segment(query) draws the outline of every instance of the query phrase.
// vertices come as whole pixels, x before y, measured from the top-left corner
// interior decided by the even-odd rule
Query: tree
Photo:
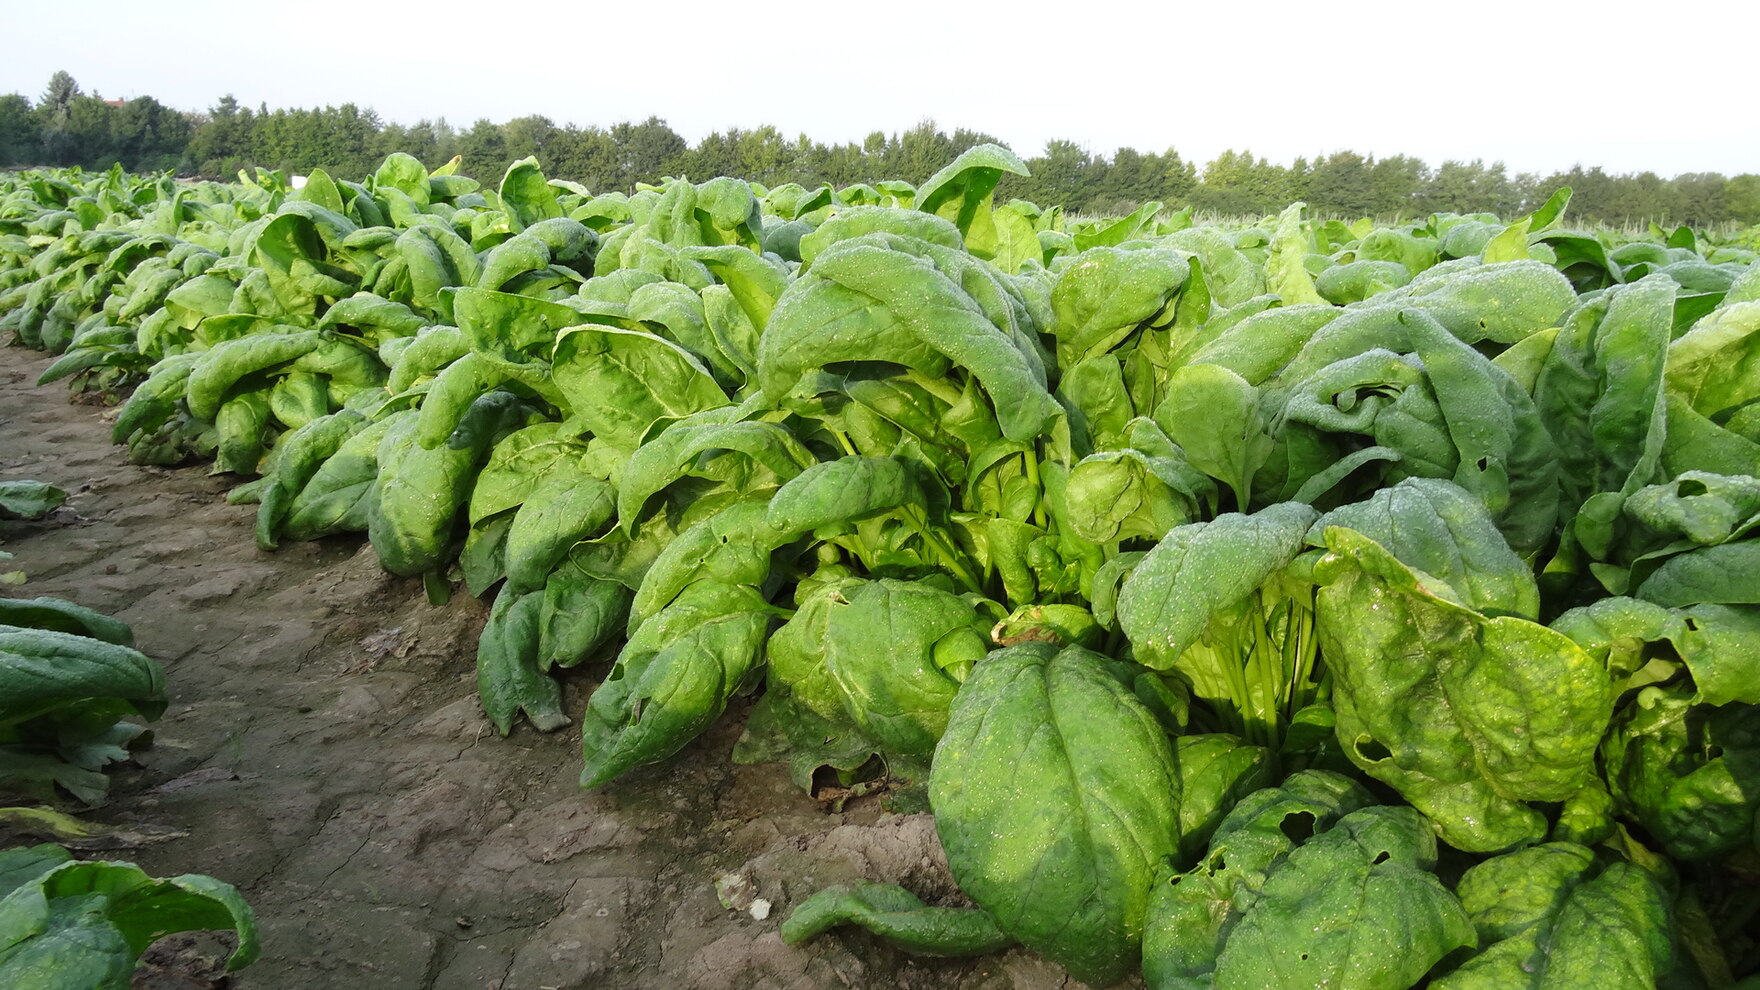
[[[607,191],[618,188],[621,168],[621,150],[609,134],[600,128],[592,127],[577,131],[571,126],[567,129],[568,137],[563,143],[567,155],[556,162],[559,176],[581,182],[596,191]]]
[[[1354,151],[1340,151],[1315,160],[1311,170],[1305,177],[1305,199],[1317,213],[1359,217],[1374,212],[1373,163]]]
[[[1318,157],[1312,165],[1305,157],[1298,156],[1285,171],[1282,185],[1283,199],[1293,202],[1299,200],[1306,201],[1310,199],[1310,182],[1316,169],[1325,160]]]
[[[620,123],[611,128],[610,135],[619,148],[622,166],[621,185],[655,181],[668,174],[678,174],[686,163],[684,153],[690,145],[658,116],[651,116],[640,124]]]
[[[1092,194],[1086,183],[1092,163],[1090,154],[1074,141],[1054,139],[1046,143],[1044,155],[1030,160],[1026,163],[1036,182],[1038,197],[1036,201],[1043,205],[1060,204],[1071,210],[1086,209]]]
[[[1160,155],[1159,181],[1161,186],[1154,197],[1174,205],[1190,204],[1194,192],[1198,187],[1197,169],[1194,163],[1185,161],[1175,148],[1170,147]]]
[[[469,130],[460,135],[458,141],[458,154],[462,156],[462,167],[469,174],[486,181],[503,173],[510,161],[505,152],[505,144],[501,128],[485,117],[476,121]]]
[[[545,173],[551,177],[579,182],[591,189],[600,190],[613,185],[618,166],[616,146],[603,131],[597,128],[580,129],[570,124],[551,132],[542,162]]]
[[[36,108],[43,160],[52,165],[72,164],[79,156],[78,140],[72,132],[72,105],[83,94],[72,76],[64,70],[58,70],[52,77]]]
[[[1513,177],[1510,181],[1511,194],[1520,202],[1519,212],[1531,212],[1538,209],[1548,200],[1555,190],[1542,186],[1543,180],[1536,172],[1522,172]]]
[[[926,118],[899,136],[896,161],[890,162],[889,178],[897,178],[915,185],[919,185],[957,156],[947,136],[938,129],[935,121]]]
[[[774,126],[763,125],[753,130],[742,132],[735,146],[735,170],[722,173],[769,185],[779,184],[792,178],[792,150]]]
[[[1108,164],[1105,159],[1096,159],[1096,166],[1101,169],[1093,185],[1095,191],[1095,202],[1105,213],[1128,213],[1144,202],[1158,198],[1160,191],[1159,160],[1154,154],[1146,156],[1129,147],[1119,147]]]
[[[870,132],[862,141],[828,146],[802,134],[790,140],[770,125],[713,132],[693,147],[657,116],[608,128],[564,126],[537,114],[498,124],[482,118],[461,134],[441,119],[404,125],[382,121],[370,107],[250,109],[227,93],[204,113],[178,112],[147,96],[112,105],[61,70],[54,73],[37,103],[20,94],[0,95],[0,164],[123,165],[140,172],[181,167],[215,177],[256,166],[304,170],[323,165],[339,178],[364,175],[393,151],[410,154],[434,166],[460,155],[467,174],[493,181],[515,157],[537,156],[548,174],[609,192],[679,174],[700,182],[723,174],[773,186],[793,181],[807,187],[901,180],[917,186],[961,154],[982,143],[1004,143],[989,134],[960,128],[948,134],[927,117],[903,133]],[[1559,186],[1572,186],[1571,216],[1584,222],[1760,223],[1760,174],[1687,173],[1667,180],[1652,172],[1613,175],[1582,164],[1552,175],[1508,174],[1503,162],[1447,161],[1434,170],[1411,155],[1376,157],[1345,150],[1279,165],[1245,151],[1226,150],[1201,169],[1170,147],[1158,154],[1120,146],[1109,156],[1092,154],[1075,141],[1057,140],[1027,162],[1032,176],[1004,175],[994,193],[999,201],[1020,198],[1092,213],[1123,214],[1152,199],[1236,217],[1268,215],[1294,199],[1306,200],[1317,214],[1398,218],[1431,212],[1494,213],[1506,219],[1537,208]]]
[[[1375,216],[1390,217],[1404,217],[1412,212],[1428,178],[1428,169],[1423,161],[1407,155],[1396,155],[1373,161],[1370,170],[1371,206],[1367,212]]]
[[[1724,191],[1724,204],[1727,218],[1746,225],[1760,224],[1760,174],[1745,173],[1729,178]]]
[[[1569,209],[1575,219],[1587,221],[1605,221],[1613,217],[1614,180],[1598,166],[1587,169],[1575,164],[1568,173],[1555,173],[1542,182],[1541,189],[1554,189],[1569,185],[1573,191]]]
[[[542,115],[530,115],[511,120],[502,127],[504,139],[504,153],[508,159],[515,160],[535,156],[542,157],[557,128],[551,119]]]
[[[688,167],[683,171],[698,182],[712,177],[736,174],[740,165],[738,148],[743,133],[737,128],[730,128],[725,132],[714,132],[703,138],[688,156]]]
[[[1665,221],[1671,213],[1670,191],[1667,184],[1655,172],[1647,172],[1617,177],[1607,206],[1610,218],[1617,218],[1624,222],[1647,220]]]
[[[986,133],[957,128],[948,140],[948,162],[974,147],[984,144],[994,144],[1007,147],[1006,142]]]
[[[458,133],[443,116],[434,120],[430,126],[433,137],[434,158],[437,163],[443,163],[458,155]]]
[[[876,180],[883,176],[890,177],[892,160],[897,156],[897,138],[890,138],[881,131],[871,131],[864,140],[862,150]]]
[[[18,94],[0,95],[0,165],[21,164],[33,164],[39,159],[41,144],[40,124],[28,98]]]
[[[231,175],[255,155],[257,141],[256,130],[257,118],[248,107],[242,107],[234,96],[229,93],[222,96],[210,110],[207,119],[196,126],[188,144],[186,156],[192,168],[206,175]]]
[[[1673,217],[1684,224],[1705,225],[1722,221],[1725,217],[1724,191],[1727,180],[1720,173],[1687,173],[1675,177],[1671,182],[1674,204]]]
[[[142,96],[129,101],[109,114],[110,132],[110,149],[125,166],[136,171],[156,171],[175,169],[183,157],[193,129],[187,117],[161,104],[151,96]]]
[[[1236,152],[1231,149],[1225,151],[1205,166],[1201,186],[1193,195],[1194,202],[1201,208],[1225,215],[1252,216],[1268,213],[1285,201],[1290,172],[1261,158],[1255,159],[1250,151]]]
[[[1419,197],[1420,209],[1424,213],[1439,212],[1468,213],[1494,210],[1513,195],[1501,162],[1488,169],[1480,158],[1470,162],[1446,161],[1439,167]]]
[[[61,122],[55,136],[57,146],[52,162],[58,165],[83,165],[106,167],[121,160],[121,154],[113,139],[113,120],[117,110],[99,97],[79,95],[75,97],[56,114]]]
[[[75,97],[83,95],[82,91],[72,76],[64,70],[58,70],[52,76],[39,102],[40,106],[47,108],[52,111],[67,107]]]
[[[820,164],[820,179],[837,187],[841,187],[859,183],[870,183],[878,177],[872,162],[860,145],[850,143],[826,148]]]
[[[1479,190],[1479,199],[1475,209],[1497,213],[1500,217],[1509,215],[1520,206],[1521,200],[1507,174],[1505,163],[1501,161],[1494,161],[1484,174],[1484,179]]]

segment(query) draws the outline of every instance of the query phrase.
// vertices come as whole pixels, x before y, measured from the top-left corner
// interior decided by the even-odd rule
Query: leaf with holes
[[[1251,794],[1218,828],[1206,857],[1189,873],[1162,876],[1155,887],[1145,945],[1144,975],[1156,990],[1279,990],[1325,986],[1362,990],[1402,990],[1417,983],[1431,967],[1453,950],[1477,942],[1467,913],[1432,873],[1436,854],[1435,837],[1421,816],[1411,808],[1366,806],[1367,795],[1346,779],[1321,772],[1294,775],[1283,787]]]

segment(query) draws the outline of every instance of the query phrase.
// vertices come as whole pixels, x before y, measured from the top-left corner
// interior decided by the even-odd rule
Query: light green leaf
[[[1494,852],[1541,839],[1545,832],[1545,818],[1527,802],[1563,801],[1580,788],[1594,771],[1594,750],[1611,714],[1611,692],[1605,668],[1563,634],[1517,617],[1487,617],[1426,590],[1420,576],[1366,536],[1335,526],[1324,533],[1330,553],[1317,567],[1319,647],[1332,674],[1337,738],[1354,764],[1390,786],[1428,816],[1442,839],[1465,851]]]

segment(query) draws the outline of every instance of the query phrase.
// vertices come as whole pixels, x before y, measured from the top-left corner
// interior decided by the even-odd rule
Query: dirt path
[[[776,926],[797,901],[829,883],[863,878],[898,881],[933,899],[951,888],[929,818],[889,816],[870,803],[830,815],[792,786],[781,766],[735,767],[727,757],[739,728],[731,717],[675,759],[592,793],[578,789],[578,738],[570,731],[496,736],[475,702],[474,646],[487,609],[462,591],[445,607],[429,607],[417,582],[386,576],[361,538],[337,538],[263,554],[251,542],[252,507],[226,505],[222,496],[235,480],[197,467],[168,470],[133,466],[108,442],[110,409],[67,404],[61,386],[33,387],[47,361],[29,352],[0,348],[0,478],[49,480],[74,494],[48,521],[0,527],[0,539],[30,580],[11,594],[62,596],[130,621],[142,649],[165,666],[173,703],[135,767],[117,772],[113,800],[91,818],[182,829],[186,837],[120,854],[159,875],[204,871],[240,886],[258,913],[266,949],[260,961],[231,980],[239,990],[457,990],[927,988],[1018,990],[1073,986],[1060,969],[1019,950],[975,962],[915,961],[860,933],[830,935],[801,950],[782,945]],[[766,920],[722,906],[713,882],[720,873],[744,875],[774,907]],[[568,709],[578,716],[597,669],[568,684]]]

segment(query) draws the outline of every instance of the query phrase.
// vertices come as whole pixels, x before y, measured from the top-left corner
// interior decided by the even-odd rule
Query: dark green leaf
[[[998,928],[994,919],[983,910],[930,907],[901,887],[892,884],[864,883],[858,885],[826,888],[801,903],[781,926],[781,938],[790,945],[799,945],[835,927],[848,924],[857,925],[894,942],[912,954],[935,956],[970,956],[997,952],[1014,944],[1014,940]]]
[[[1214,520],[1177,526],[1141,561],[1121,589],[1118,600],[1119,624],[1133,643],[1138,661],[1155,669],[1169,669],[1202,635],[1212,616],[1237,604],[1258,589],[1271,575],[1288,565],[1301,550],[1305,533],[1319,515],[1311,506],[1290,502],[1273,506],[1249,516],[1231,512]]]
[[[1159,861],[1176,850],[1179,779],[1167,738],[1154,716],[1108,671],[1106,659],[1075,646],[1059,652],[1045,644],[1029,644],[1000,650],[981,661],[959,691],[933,765],[929,792],[943,846],[959,886],[994,915],[1001,930],[1068,968],[1077,979],[1102,986],[1117,980],[1137,965],[1149,881]]]
[[[1669,908],[1658,880],[1634,864],[1619,861],[1598,869],[1591,850],[1571,843],[1552,843],[1501,856],[1472,867],[1462,876],[1457,891],[1479,934],[1480,950],[1430,986],[1438,990],[1538,990],[1542,988],[1599,987],[1608,990],[1651,990],[1669,967],[1671,952]]]
[[[759,660],[773,612],[754,588],[702,579],[689,586],[672,602],[633,633],[607,678],[592,695],[583,718],[583,787],[600,787],[634,767],[663,760],[679,750],[720,715],[734,692],[746,681]]]

